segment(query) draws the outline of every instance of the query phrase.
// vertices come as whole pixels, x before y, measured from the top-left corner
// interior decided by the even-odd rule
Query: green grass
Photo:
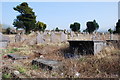
[[[25,68],[21,67],[18,68],[20,69],[18,69],[20,73],[25,73],[27,70]]]
[[[9,73],[5,73],[1,75],[3,76],[1,77],[6,78],[11,78],[11,74]]]
[[[25,73],[27,70],[23,67],[19,65],[15,67],[17,68],[17,70],[21,73]]]
[[[18,48],[13,48],[12,51],[16,51],[14,52],[18,51]]]
[[[39,66],[36,65],[32,65],[32,69],[39,69]]]

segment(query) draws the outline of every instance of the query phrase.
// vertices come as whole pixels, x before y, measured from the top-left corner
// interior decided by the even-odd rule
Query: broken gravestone
[[[9,54],[7,55],[9,59],[10,58],[13,60],[23,59],[27,59],[29,57],[23,56],[21,56],[17,54]]]
[[[32,65],[36,65],[43,69],[48,70],[56,70],[60,69],[62,63],[59,61],[54,60],[42,59],[36,59],[32,61]]]

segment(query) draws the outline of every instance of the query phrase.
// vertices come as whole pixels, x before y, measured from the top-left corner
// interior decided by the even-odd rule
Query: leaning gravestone
[[[62,62],[54,60],[42,59],[36,59],[32,61],[32,65],[36,65],[43,69],[48,70],[56,70],[60,69],[61,66],[62,68]]]

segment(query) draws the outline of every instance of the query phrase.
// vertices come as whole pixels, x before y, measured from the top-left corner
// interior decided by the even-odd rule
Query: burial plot
[[[68,41],[70,45],[70,49],[73,54],[74,54],[77,49],[78,56],[79,55],[83,55],[86,54],[84,55],[89,54],[93,54],[93,55],[100,52],[106,45],[107,44],[103,41],[98,41],[86,40],[88,41],[80,40],[70,40]]]
[[[21,56],[17,54],[8,54],[8,56],[7,54],[8,58],[10,58],[14,60],[25,59],[29,58],[25,56]]]
[[[48,70],[58,70],[61,66],[62,63],[59,61],[54,60],[42,59],[36,59],[32,61],[32,65],[36,65],[43,69]]]

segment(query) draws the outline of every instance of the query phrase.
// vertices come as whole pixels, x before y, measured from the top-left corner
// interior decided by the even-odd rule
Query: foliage
[[[88,21],[86,25],[87,25],[87,29],[84,31],[90,32],[88,33],[93,33],[93,32],[98,30],[99,28],[99,27],[98,23],[94,20],[92,21]]]
[[[34,66],[33,64],[32,69],[39,69],[39,66],[35,65]]]
[[[7,28],[5,33],[8,34],[12,33],[11,32],[11,28],[9,27]]]
[[[55,31],[59,32],[61,30],[57,27],[56,26]]]
[[[4,73],[3,75],[2,73],[2,78],[11,78],[11,74],[9,73]]]
[[[108,31],[111,35],[113,32],[113,31],[110,27],[110,29],[108,29]]]
[[[76,22],[73,23],[75,24],[70,24],[70,29],[73,31],[80,31],[80,23]]]
[[[20,28],[25,29],[26,33],[31,33],[29,32],[35,28],[36,18],[35,13],[32,11],[33,9],[29,7],[27,3],[25,2],[24,2],[19,5],[13,8],[14,10],[19,12],[21,14],[16,17],[18,19],[15,19],[13,23],[14,27],[17,27],[17,29]]]
[[[26,71],[26,69],[24,67],[20,66],[18,66],[18,69],[20,73],[25,73]]]
[[[39,20],[36,24],[35,31],[38,31],[36,30],[40,31],[44,31],[46,29],[47,25],[42,22],[39,22]]]
[[[114,33],[116,33],[120,34],[120,18],[116,24],[115,30]]]

